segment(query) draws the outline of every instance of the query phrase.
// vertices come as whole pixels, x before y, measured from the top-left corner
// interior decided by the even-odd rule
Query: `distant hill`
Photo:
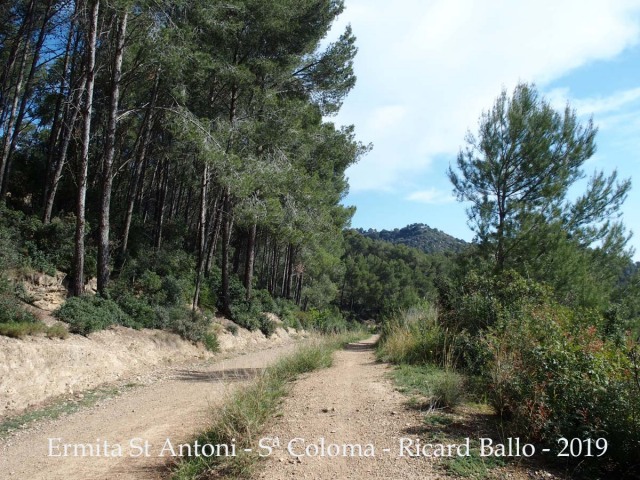
[[[450,252],[458,253],[465,249],[469,244],[461,239],[458,239],[439,230],[432,228],[425,224],[417,223],[398,229],[391,230],[357,229],[358,232],[365,236],[373,239],[386,241],[395,244],[402,244],[419,249],[427,253]]]

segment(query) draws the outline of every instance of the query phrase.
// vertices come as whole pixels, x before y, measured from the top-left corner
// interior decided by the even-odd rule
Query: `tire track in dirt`
[[[222,360],[212,365],[201,365],[191,368],[176,368],[163,378],[147,386],[136,388],[93,407],[56,420],[40,423],[0,441],[0,478],[26,480],[153,480],[167,478],[167,457],[157,457],[168,437],[174,446],[192,439],[194,434],[203,430],[210,422],[212,410],[220,406],[229,393],[267,366],[296,348],[295,342]],[[53,441],[53,453],[63,453],[63,444],[92,444],[95,452],[104,452],[104,440],[112,447],[107,449],[111,454],[115,445],[121,445],[123,456],[93,456],[89,457],[63,456],[50,456],[49,439],[59,439]],[[130,453],[139,453],[138,449],[131,449],[129,442],[136,437],[150,442],[149,456],[131,457]]]
[[[270,455],[256,477],[272,480],[297,479],[417,479],[442,478],[434,472],[430,459],[425,457],[413,458],[399,455],[400,438],[414,439],[423,422],[421,413],[407,408],[405,396],[395,390],[387,375],[390,367],[375,361],[372,339],[348,346],[346,350],[336,352],[333,367],[309,374],[297,381],[290,396],[285,400],[282,410],[284,414],[268,429],[264,437],[279,437],[281,446]],[[304,453],[305,445],[318,445],[324,438],[325,452],[329,453],[329,444],[338,444],[339,456],[304,456],[297,459],[287,449],[289,441],[297,438],[306,440],[293,443],[293,453]],[[360,445],[364,454],[368,445],[374,445],[375,456],[351,456],[351,448],[347,447],[347,456],[342,455],[342,445]],[[310,447],[313,454],[316,447]]]

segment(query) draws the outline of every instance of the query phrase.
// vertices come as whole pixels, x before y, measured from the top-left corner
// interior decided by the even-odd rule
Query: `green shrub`
[[[634,357],[640,351],[636,342],[629,336],[621,347],[603,336],[596,325],[601,321],[588,311],[576,311],[551,303],[546,305],[533,307],[519,319],[490,329],[484,340],[490,359],[487,366],[493,405],[506,418],[512,419],[510,425],[518,433],[555,448],[558,438],[607,438],[609,445],[608,456],[624,464],[629,460],[640,444],[640,386],[637,381],[639,369]],[[590,321],[597,324],[587,326]]]
[[[157,324],[156,312],[152,306],[143,299],[136,296],[130,293],[126,293],[115,300],[121,309],[137,324],[147,328],[155,328]]]
[[[163,318],[164,324],[162,328],[178,334],[183,338],[194,342],[203,341],[208,331],[210,324],[209,319],[201,313],[179,307],[174,307],[164,311],[168,314]]]
[[[235,312],[243,312],[248,310],[246,298],[246,290],[243,284],[236,275],[230,275],[229,282],[229,291],[228,291],[230,307],[232,316],[236,314]],[[217,308],[220,312],[224,310],[222,300],[223,299],[221,289],[222,282],[220,276],[219,287],[217,294],[218,301]],[[253,301],[248,303],[252,305],[251,309],[259,312],[263,310],[259,302]],[[253,329],[259,328],[258,327],[257,323]],[[219,273],[218,269],[215,273]]]
[[[253,291],[252,300],[260,304],[262,312],[270,312],[278,315],[279,305],[287,301],[279,298],[280,302],[275,301],[268,290],[262,289],[257,289]]]
[[[99,296],[94,296],[87,295],[79,297],[73,297],[67,300],[55,313],[56,317],[65,322],[69,323],[69,330],[73,333],[78,333],[84,335],[96,331],[104,329],[114,324],[135,328],[141,327],[136,323],[112,300],[105,299]]]
[[[19,225],[23,217],[23,213],[7,208],[4,202],[0,202],[0,271],[4,271],[16,267],[20,264],[22,259],[21,250],[21,241],[19,233]]]
[[[293,302],[289,300],[281,298],[277,298],[273,300],[273,310],[265,310],[270,311],[279,317],[282,321],[285,327],[289,327],[298,330],[303,328],[298,315],[300,311],[299,307]]]
[[[0,277],[0,323],[16,323],[20,324],[27,323],[33,323],[37,322],[36,318],[29,312],[23,308],[15,293],[15,287],[7,280]]]
[[[218,351],[220,346],[219,345],[218,339],[215,333],[211,332],[208,332],[203,335],[202,341],[206,349],[214,353]]]
[[[53,275],[57,269],[69,272],[72,264],[74,243],[75,219],[72,215],[54,219],[45,226],[38,217],[25,215],[21,212],[7,208],[3,203],[0,207],[0,269],[14,268],[21,265],[27,267]]]
[[[126,294],[131,294],[143,299],[151,306],[161,305],[168,307],[181,305],[190,300],[193,294],[193,274],[194,262],[192,257],[183,251],[170,252],[163,250],[154,253],[142,255],[138,258],[132,258],[128,259],[117,280],[113,282],[111,288],[113,296],[117,298]]]
[[[238,325],[251,331],[253,331],[261,328],[261,322],[260,317],[262,316],[261,305],[255,302],[246,302],[244,301],[235,303],[231,308],[231,320],[235,322]]]
[[[276,330],[276,324],[265,315],[266,314],[261,313],[259,317],[260,327],[259,325],[260,330],[266,337],[270,337]]]
[[[336,334],[346,332],[350,327],[340,312],[334,309],[325,309],[321,310],[315,309],[311,309],[307,311],[301,311],[297,313],[298,320],[304,329],[316,331],[325,334]]]
[[[21,234],[27,253],[27,258],[34,269],[53,275],[57,269],[67,272],[71,272],[74,250],[75,218],[72,214],[62,218],[58,217],[53,218],[49,224],[43,224],[39,218],[34,216],[24,218],[21,227]],[[91,267],[88,272],[91,274]]]
[[[283,323],[283,327],[287,328],[291,328],[295,330],[300,330],[304,329],[299,319],[296,315],[292,314],[285,316],[284,318],[280,317],[282,319]]]
[[[486,275],[472,270],[465,276],[460,285],[455,286],[448,284],[441,286],[440,299],[443,310],[441,317],[443,324],[458,330],[467,330],[473,334],[493,325],[500,320],[507,320],[518,316],[522,310],[529,306],[543,303],[551,299],[551,292],[546,288],[532,280],[521,277],[518,273],[511,271],[504,272],[499,276]]]

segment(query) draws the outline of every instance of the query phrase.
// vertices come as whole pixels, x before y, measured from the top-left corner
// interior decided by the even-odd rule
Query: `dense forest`
[[[579,196],[568,193],[586,175],[585,164],[595,152],[597,130],[590,121],[581,125],[575,110],[555,111],[532,84],[519,84],[511,95],[505,90],[481,117],[476,136],[470,133],[448,175],[458,200],[466,202],[475,239],[470,245],[420,223],[392,231],[349,229],[354,208],[342,204],[349,187],[344,172],[372,148],[356,140],[354,127],[338,127],[330,121],[355,83],[353,62],[357,49],[350,26],[331,43],[326,34],[345,7],[342,0],[109,0],[12,0],[0,6],[0,333],[15,337],[43,331],[22,305],[31,301],[19,282],[33,272],[63,273],[70,297],[55,314],[75,333],[86,334],[113,324],[171,330],[189,339],[211,341],[208,325],[214,314],[223,314],[242,326],[269,334],[276,328],[264,313],[277,313],[287,326],[333,332],[365,320],[373,320],[382,327],[381,358],[400,363],[438,366],[481,384],[486,399],[511,430],[534,442],[553,446],[556,438],[608,438],[611,448],[603,468],[627,474],[634,471],[640,440],[640,271],[627,244],[630,237],[619,215],[632,181],[595,171]],[[95,278],[96,295],[85,292]]]
[[[336,112],[355,81],[352,65],[356,49],[350,27],[332,43],[322,42],[334,20],[344,8],[341,1],[144,2],[28,0],[4,3],[0,8],[2,76],[0,94],[1,184],[4,270],[25,266],[43,271],[62,270],[68,274],[70,295],[82,297],[88,278],[97,276],[97,291],[103,299],[116,302],[129,317],[141,318],[148,307],[183,304],[212,309],[237,319],[252,309],[252,300],[279,297],[299,306],[324,309],[333,302],[341,275],[342,232],[353,212],[339,203],[348,189],[344,171],[370,148],[355,141],[352,127],[339,128],[326,119]]]

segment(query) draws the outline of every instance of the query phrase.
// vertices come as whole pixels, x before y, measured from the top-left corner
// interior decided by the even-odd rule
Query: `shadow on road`
[[[357,342],[353,343],[350,343],[345,346],[345,350],[356,351],[365,351],[372,350],[375,348],[375,344],[373,343]]]
[[[231,381],[240,381],[254,378],[265,370],[262,368],[236,368],[230,369],[212,371],[177,370],[175,379],[179,380],[197,382]]]

